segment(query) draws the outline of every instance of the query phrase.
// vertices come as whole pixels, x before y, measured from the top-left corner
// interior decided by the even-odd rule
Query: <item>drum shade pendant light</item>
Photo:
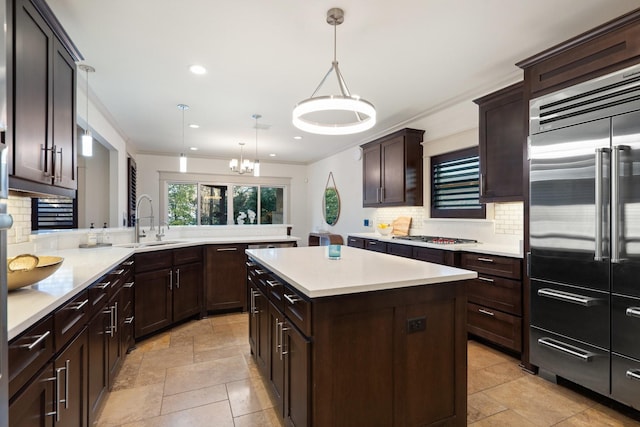
[[[344,22],[344,11],[339,8],[332,8],[327,13],[327,23],[334,26],[334,57],[331,67],[313,93],[311,97],[298,103],[293,111],[292,117],[293,125],[304,131],[317,134],[330,135],[343,135],[352,134],[368,130],[376,124],[376,110],[371,103],[355,95],[351,95],[340,71],[336,57],[336,27]],[[340,95],[320,96],[315,96],[332,72],[335,73],[340,91]]]
[[[258,121],[262,116],[259,114],[255,114],[251,116],[255,119],[256,144],[255,147],[255,159],[253,165],[253,173],[254,177],[259,177],[260,175],[260,162],[258,158]]]
[[[81,70],[85,71],[86,75],[86,127],[85,132],[82,136],[81,141],[81,148],[82,156],[87,157],[91,157],[92,155],[93,138],[90,130],[89,119],[89,73],[95,72],[95,68],[91,66],[84,64],[80,64],[79,67]]]
[[[187,104],[178,104],[176,107],[182,111],[182,152],[180,153],[179,164],[179,173],[186,173],[187,169],[187,158],[184,153],[184,149],[185,143],[184,145],[185,138],[184,133],[185,129],[184,112],[190,108]]]

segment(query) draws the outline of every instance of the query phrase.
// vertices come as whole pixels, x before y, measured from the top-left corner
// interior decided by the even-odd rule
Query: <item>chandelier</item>
[[[336,27],[344,22],[344,11],[339,8],[332,8],[327,13],[327,23],[334,26],[334,57],[331,67],[313,93],[311,97],[298,103],[293,111],[292,118],[293,125],[301,130],[311,133],[329,135],[346,135],[365,131],[373,127],[376,122],[376,110],[371,103],[355,95],[351,95],[340,71],[336,57]],[[335,73],[340,91],[340,95],[320,96],[315,96],[332,72]]]
[[[240,156],[239,160],[236,158],[232,158],[229,163],[229,167],[231,171],[240,174],[249,173],[253,171],[254,165],[249,159],[245,159],[243,155],[243,148],[245,144],[241,142],[239,143],[240,147]]]

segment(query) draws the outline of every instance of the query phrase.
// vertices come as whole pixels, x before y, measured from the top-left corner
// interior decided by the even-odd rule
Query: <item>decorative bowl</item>
[[[377,230],[382,236],[386,236],[390,235],[393,230],[393,227],[389,224],[388,224],[381,223],[377,225]]]
[[[24,254],[7,259],[7,273],[8,291],[14,290],[31,285],[48,277],[58,270],[65,258],[54,256],[37,256],[28,254]]]

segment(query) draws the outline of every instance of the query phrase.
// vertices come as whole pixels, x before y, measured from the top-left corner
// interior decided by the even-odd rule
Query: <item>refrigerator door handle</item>
[[[605,207],[603,199],[603,171],[604,157],[605,153],[609,153],[609,148],[597,148],[595,151],[595,227],[595,242],[594,261],[602,261],[606,258],[603,255],[603,211]]]
[[[619,234],[621,229],[620,218],[620,210],[623,206],[620,206],[620,194],[621,190],[620,185],[620,169],[621,163],[620,155],[623,151],[630,150],[630,146],[620,145],[612,148],[611,173],[611,263],[619,263],[623,261],[620,257],[620,236]]]

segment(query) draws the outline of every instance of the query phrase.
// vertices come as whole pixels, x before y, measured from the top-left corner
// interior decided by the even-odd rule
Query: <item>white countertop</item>
[[[64,258],[62,265],[53,275],[33,285],[8,293],[7,308],[7,318],[8,340],[14,338],[48,314],[79,293],[117,265],[135,253],[192,246],[196,245],[215,244],[271,242],[281,242],[298,241],[299,238],[291,236],[244,236],[238,237],[226,236],[224,237],[190,238],[171,240],[178,243],[165,245],[132,248],[121,245],[105,247],[81,249],[49,250],[44,253],[34,255],[46,255],[59,256]]]
[[[382,290],[471,279],[477,277],[477,272],[395,256],[346,246],[341,246],[341,260],[329,260],[326,255],[327,247],[310,247],[267,249],[253,249],[245,251],[274,273],[308,297],[313,298]]]
[[[350,236],[363,238],[408,245],[426,247],[451,251],[462,251],[518,258],[523,258],[523,253],[522,249],[518,243],[510,244],[497,244],[481,242],[450,245],[442,244],[434,244],[408,240],[396,239],[391,236],[383,236],[377,233],[349,233]]]

